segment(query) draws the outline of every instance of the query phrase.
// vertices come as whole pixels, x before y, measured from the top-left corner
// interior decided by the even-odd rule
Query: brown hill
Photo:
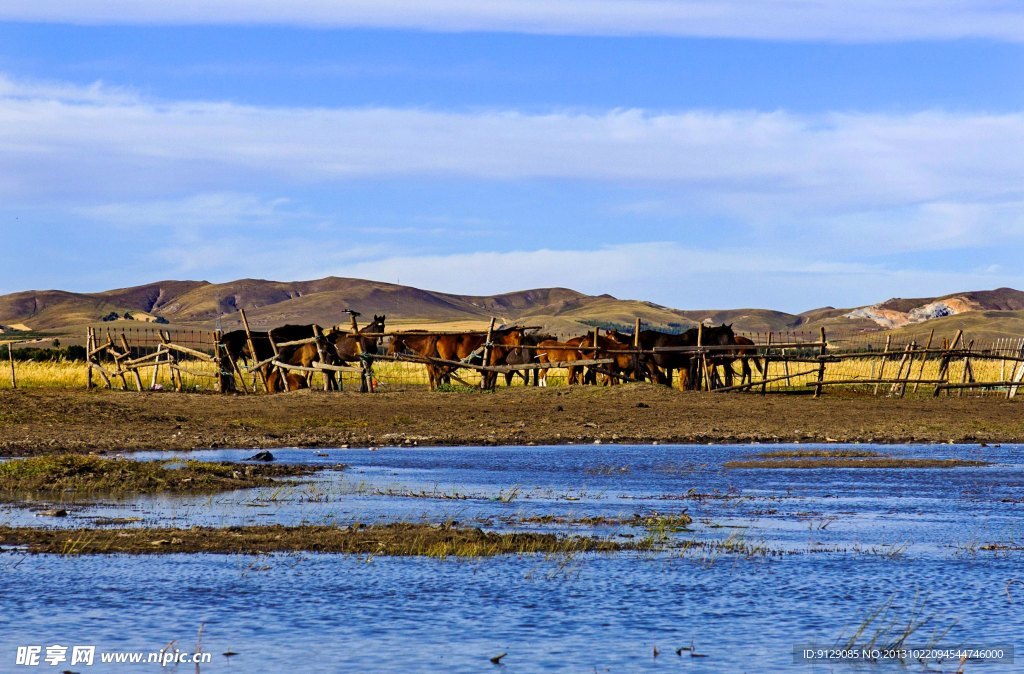
[[[954,331],[960,327],[991,336],[1024,335],[1024,292],[1007,288],[951,294],[940,298],[891,299],[876,305],[854,309],[820,308],[798,314],[762,309],[679,310],[640,300],[621,300],[609,295],[590,296],[567,288],[541,288],[484,296],[460,295],[360,279],[331,277],[294,283],[249,278],[216,284],[200,281],[165,281],[96,293],[73,293],[59,290],[29,291],[0,296],[0,325],[20,325],[57,334],[78,334],[85,324],[94,324],[107,314],[131,312],[140,320],[159,318],[182,327],[232,329],[240,324],[238,308],[245,308],[255,329],[290,323],[347,324],[346,308],[356,310],[366,316],[385,313],[391,326],[445,326],[459,328],[484,327],[492,316],[504,323],[518,322],[536,325],[560,335],[578,334],[594,326],[632,326],[637,317],[649,328],[679,331],[692,327],[699,322],[731,323],[736,330],[746,332],[816,331],[825,326],[830,336],[878,333],[888,329],[903,334],[926,334],[930,329]]]

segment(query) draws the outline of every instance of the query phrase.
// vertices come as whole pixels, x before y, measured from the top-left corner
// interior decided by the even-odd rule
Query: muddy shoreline
[[[341,447],[346,446],[628,443],[746,443],[750,442],[995,443],[1024,441],[1024,401],[995,398],[891,398],[836,392],[817,399],[807,396],[683,393],[645,384],[609,388],[535,389],[515,388],[489,393],[449,393],[409,392],[375,394],[303,392],[273,396],[220,396],[212,394],[138,393],[111,391],[30,390],[0,392],[0,456],[21,456],[65,452],[104,452],[214,448]]]

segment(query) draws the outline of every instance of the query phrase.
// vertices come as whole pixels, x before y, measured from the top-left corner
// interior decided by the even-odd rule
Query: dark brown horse
[[[245,330],[236,330],[223,334],[221,341],[227,355],[236,363],[247,362],[251,364],[266,361],[275,355],[271,342],[278,344],[314,337],[314,324],[298,325],[290,324],[275,328],[270,331],[254,331],[250,333],[255,354],[250,350]],[[264,364],[259,367],[264,379],[270,378],[270,364]]]
[[[722,366],[725,371],[726,386],[731,386],[732,377],[734,373],[732,365],[736,360],[740,361],[741,369],[740,385],[752,382],[752,371],[750,365],[751,360],[759,374],[763,374],[761,365],[756,356],[757,351],[755,342],[745,337],[738,335],[734,335],[734,344],[738,347],[731,351],[720,353],[714,357],[714,365]]]
[[[385,315],[374,315],[374,321],[355,331],[336,329],[329,332],[328,337],[339,363],[351,363],[359,361],[366,355],[376,355],[379,350],[385,328]],[[365,393],[368,389],[368,383],[364,377],[361,381],[360,390]],[[372,359],[369,364],[368,370],[372,370]],[[353,318],[353,327],[356,322]]]
[[[364,327],[355,331],[336,329],[331,332],[330,338],[339,359],[345,362],[354,362],[359,360],[363,354],[377,354],[385,328],[385,315],[374,315],[374,320]]]
[[[691,367],[692,353],[685,351],[658,351],[658,349],[688,347],[696,346],[697,329],[693,329],[681,334],[666,333],[653,330],[640,330],[638,341],[640,350],[649,353],[642,353],[638,358],[639,371],[635,372],[636,379],[646,375],[651,381],[671,387],[673,370],[679,370],[683,373],[688,373]],[[633,335],[610,329],[607,334],[613,339],[626,344],[634,344]]]
[[[686,387],[692,390],[699,390],[703,385],[705,376],[704,369],[705,365],[709,366],[706,376],[709,387],[714,388],[718,385],[715,367],[721,354],[731,354],[734,350],[718,349],[713,349],[708,351],[703,359],[695,356],[691,359],[690,376]],[[699,336],[700,346],[717,347],[735,347],[736,343],[731,324],[723,324],[719,326],[703,326]],[[725,372],[725,386],[732,386],[733,371],[731,367],[726,367]],[[691,329],[694,333],[695,344],[698,338],[696,329]]]
[[[538,363],[537,352],[536,348],[525,348],[529,347],[535,347],[545,340],[553,339],[550,335],[524,335],[522,339],[522,345],[514,348],[509,351],[503,364],[512,365],[529,365]],[[513,379],[517,375],[523,379],[525,386],[530,386],[532,373],[532,386],[539,386],[539,369],[516,370],[504,373],[506,386],[511,386]]]
[[[643,354],[638,357],[640,369],[636,374],[638,379],[644,373],[653,381],[671,387],[674,370],[680,370],[683,387],[689,389],[699,388],[703,374],[701,360],[694,351],[687,350],[698,346],[698,336],[703,346],[713,346],[732,345],[734,336],[731,325],[722,324],[721,326],[705,326],[701,329],[692,328],[680,334],[665,333],[653,330],[642,330],[639,334],[639,345],[641,350],[652,352]],[[613,338],[629,344],[633,344],[633,336],[626,333],[613,330],[607,332]],[[709,362],[713,362],[716,351],[712,350],[708,356]],[[726,379],[731,381],[731,369],[726,372]]]

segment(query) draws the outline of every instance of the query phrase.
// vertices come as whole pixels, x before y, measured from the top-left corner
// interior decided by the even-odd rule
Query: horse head
[[[385,331],[385,315],[374,315],[372,322],[359,331],[362,333],[368,333],[369,335],[361,340],[362,348],[364,352],[371,353],[379,353],[379,348],[383,342],[383,334]]]

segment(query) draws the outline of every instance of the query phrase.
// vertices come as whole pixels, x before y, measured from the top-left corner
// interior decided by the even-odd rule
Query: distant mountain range
[[[681,310],[639,300],[621,300],[608,295],[588,295],[566,288],[542,288],[485,296],[458,295],[360,279],[330,277],[312,281],[288,282],[248,279],[216,284],[200,281],[166,281],[96,293],[76,293],[56,290],[28,291],[0,296],[0,326],[0,330],[27,330],[57,334],[78,334],[84,326],[119,317],[118,321],[167,321],[173,326],[210,329],[218,325],[227,330],[240,325],[238,308],[244,308],[253,327],[261,328],[290,323],[348,324],[344,309],[355,309],[368,319],[374,314],[387,314],[389,325],[412,327],[438,325],[454,328],[484,327],[492,316],[504,323],[534,324],[557,334],[577,334],[594,325],[632,326],[637,317],[652,328],[680,330],[695,326],[700,321],[733,323],[736,330],[754,332],[828,329],[830,334],[886,331],[950,333],[958,328],[969,328],[982,337],[1024,336],[1024,292],[1008,288],[958,293],[936,298],[892,299],[870,306],[841,309],[826,307],[796,314],[765,309]]]

